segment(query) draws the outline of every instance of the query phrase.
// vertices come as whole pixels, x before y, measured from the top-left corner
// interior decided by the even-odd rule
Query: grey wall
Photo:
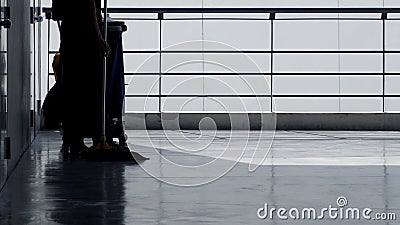
[[[13,23],[8,35],[9,39],[8,46],[8,117],[8,136],[11,137],[11,150],[12,154],[8,164],[8,173],[10,173],[15,166],[22,153],[28,148],[30,141],[30,123],[29,125],[30,116],[30,34],[29,8],[30,4],[29,0],[10,0],[9,4],[11,11],[11,19]]]
[[[163,113],[162,115],[157,113],[148,113],[144,114],[140,113],[125,115],[125,123],[126,129],[140,130],[143,129],[185,129],[190,130],[195,129],[199,129],[199,125],[204,118],[210,118],[214,121],[217,128],[223,130],[231,129],[232,121],[234,121],[236,130],[244,130],[248,129],[257,130],[261,129],[261,124],[264,130],[270,129],[283,130],[367,130],[372,131],[379,130],[396,131],[400,130],[400,114],[364,113],[339,113],[335,114],[321,113],[281,113],[277,114],[265,113],[264,114],[256,113],[242,114],[208,113]],[[214,124],[209,122],[202,124],[201,129],[215,129]]]

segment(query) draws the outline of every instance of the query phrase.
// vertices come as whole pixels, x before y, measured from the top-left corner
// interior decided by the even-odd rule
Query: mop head
[[[82,153],[83,158],[94,161],[119,161],[132,162],[137,163],[136,159],[140,160],[140,156],[138,153],[134,153],[130,151],[129,147],[126,145],[110,144],[104,139],[106,138],[101,138],[99,142],[95,144],[85,152]]]

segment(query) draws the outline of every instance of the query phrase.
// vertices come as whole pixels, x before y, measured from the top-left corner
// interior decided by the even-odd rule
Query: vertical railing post
[[[382,38],[383,57],[382,64],[383,62],[382,67],[383,72],[382,77],[383,78],[382,85],[383,86],[382,89],[382,112],[385,113],[386,109],[385,105],[386,103],[385,99],[386,95],[386,54],[386,25],[387,13],[382,13],[381,20],[382,18],[382,33],[383,31]]]
[[[273,77],[274,72],[273,68],[274,58],[274,22],[276,15],[274,12],[271,12],[269,17],[271,25],[270,26],[270,37],[270,47],[271,51],[270,60],[270,73],[271,71],[270,78],[270,108],[272,114],[274,112],[273,105],[274,98],[273,95]]]
[[[162,97],[161,99],[162,93],[162,21],[164,18],[164,14],[161,12],[158,13],[159,27],[159,81],[158,79],[159,85],[158,96],[159,112],[161,115],[162,111]]]

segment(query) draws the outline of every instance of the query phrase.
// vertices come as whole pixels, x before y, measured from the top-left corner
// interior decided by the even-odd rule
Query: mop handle
[[[104,54],[103,62],[102,87],[102,97],[101,114],[102,112],[101,119],[102,119],[101,123],[101,135],[102,137],[106,137],[106,81],[107,65],[106,67],[107,59],[107,54]],[[106,43],[107,41],[107,10],[108,6],[107,4],[107,0],[104,0],[104,10],[103,27],[104,39]]]
[[[104,40],[107,41],[107,24],[108,26],[107,18],[108,14],[107,16],[108,12],[108,1],[106,0],[104,0],[104,22],[103,20],[104,27],[104,31],[103,29],[104,35]]]

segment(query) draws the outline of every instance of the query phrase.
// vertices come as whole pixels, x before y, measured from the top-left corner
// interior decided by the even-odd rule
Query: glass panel
[[[226,95],[270,95],[270,76],[267,76],[237,75],[230,76],[226,75],[222,76],[215,75],[211,76],[204,76],[204,93],[207,95],[225,94]]]
[[[204,87],[203,80],[203,76],[192,76],[180,75],[178,76],[166,75],[162,77],[162,94],[171,95],[203,95]]]
[[[398,38],[400,35],[400,21],[392,20],[387,20],[386,22],[386,26],[385,31],[386,29],[386,33],[385,38],[386,36],[386,41],[385,46],[386,50],[400,50],[400,38]]]
[[[200,20],[192,21],[185,21],[179,20],[181,21],[162,21],[162,50],[202,50],[202,43],[198,41],[202,39],[202,23]]]
[[[274,21],[274,50],[338,50],[338,21],[295,21],[291,20],[289,21]]]
[[[206,112],[244,112],[248,113],[255,112],[270,112],[270,105],[271,99],[263,97],[256,98],[246,97],[223,97],[213,98],[209,97],[204,99],[205,109]]]
[[[48,70],[52,67],[48,64],[48,60],[51,61],[53,56],[48,54],[48,28],[49,20],[45,19],[43,23],[43,28],[41,33],[42,37],[44,40],[42,44],[42,49],[41,47],[42,52],[41,65],[42,69],[41,74],[41,91],[40,95],[41,99],[45,99],[45,97],[50,87],[49,85],[48,87],[48,78],[49,72],[52,72],[52,68],[51,70]]]
[[[383,108],[382,106],[383,104],[383,99],[381,98],[369,98],[363,97],[365,98],[341,98],[340,101],[340,108],[341,112],[347,112],[352,113],[361,112],[382,112]]]
[[[128,26],[128,30],[123,35],[123,40],[124,50],[159,50],[159,21],[126,21],[126,25]]]
[[[386,55],[385,53],[385,62],[386,66],[385,69],[387,73],[399,73],[400,71],[400,54],[387,53]]]
[[[399,113],[400,111],[400,98],[388,97],[386,97],[385,100],[385,111],[388,112],[395,113]]]
[[[230,50],[230,51],[235,49],[243,51],[246,50],[270,50],[270,21],[263,21],[255,20],[251,21],[231,20],[218,20],[216,21],[204,21],[204,39],[208,41],[213,41],[222,43],[220,47],[214,48],[206,48],[206,50]],[[225,47],[222,45],[228,45]]]
[[[383,30],[382,21],[340,21],[339,26],[340,35],[339,40],[339,46],[341,50],[383,50],[382,32]]]
[[[314,75],[306,76],[295,75],[293,76],[274,76],[273,81],[273,93],[278,95],[293,94],[311,94],[338,95],[339,93],[339,76],[332,76],[324,75],[318,76]]]
[[[396,0],[384,0],[385,7],[392,8],[396,7],[400,7],[400,1]]]
[[[274,107],[276,112],[306,112],[310,113],[317,112],[323,112],[330,113],[339,112],[339,98],[334,97],[324,98],[317,98],[313,97],[305,98],[299,98],[279,97],[274,99],[275,106]]]
[[[379,95],[383,94],[383,76],[365,76],[359,75],[355,76],[345,75],[344,76],[340,76],[340,94],[347,95],[353,95],[351,94],[361,95],[365,94],[366,95]]]
[[[157,75],[135,75],[133,76],[127,76],[125,77],[126,83],[129,85],[126,85],[126,95],[158,95],[159,93],[159,76]]]
[[[50,51],[59,51],[60,43],[60,34],[59,30],[58,25],[55,21],[50,20]]]
[[[42,1],[42,5],[46,7],[47,6],[51,6],[51,1],[53,0],[40,0]]]
[[[55,77],[54,76],[50,76],[49,81],[49,86],[50,88],[54,86],[55,82],[56,84]]]
[[[275,54],[274,57],[274,67],[273,65],[274,72],[338,72],[339,64],[339,58],[337,54],[312,54],[306,53],[308,54]]]
[[[385,78],[385,94],[392,95],[400,95],[400,76],[398,75],[386,75]]]
[[[171,72],[182,73],[187,72],[185,73],[196,72],[203,72],[203,58],[202,54],[185,53],[179,54],[181,53],[166,53],[162,55],[162,70],[164,73]]]
[[[381,73],[383,70],[383,54],[340,54],[340,72],[356,72],[377,73]]]
[[[131,73],[135,72],[140,73],[158,73],[159,71],[159,54],[125,54],[124,57],[124,62],[125,72],[127,73]]]
[[[205,63],[204,68],[205,66],[205,72],[212,73],[261,73],[259,72],[269,73],[271,69],[270,68],[271,61],[270,54],[253,53],[249,54],[240,53],[228,54],[219,53],[217,54],[204,54]]]
[[[383,0],[338,0],[339,2],[339,6],[342,7],[357,7],[355,8],[362,7],[382,7],[383,5]]]
[[[125,111],[126,113],[145,112],[158,112],[158,104],[159,102],[158,98],[154,97],[144,98],[146,97],[127,97],[125,100]]]
[[[51,72],[49,73],[53,73],[54,72],[52,67],[52,63],[53,59],[56,54],[54,53],[50,53],[49,56],[49,61],[50,61],[48,65],[48,70]],[[52,74],[51,76],[53,76]],[[46,72],[47,74],[47,71]],[[46,79],[47,81],[47,78]]]
[[[269,73],[271,69],[271,55],[266,53],[248,54],[237,54],[217,53],[211,54],[183,53],[164,53],[162,57],[162,72],[188,73],[182,76],[164,75],[162,82],[163,94],[227,94],[270,94],[270,77],[262,75],[247,75],[243,77],[227,75],[214,75],[208,76],[190,75],[189,73],[256,73],[260,72]],[[162,50],[236,50],[270,50],[270,21],[260,20],[192,20],[188,21],[178,20],[162,21]],[[274,21],[275,43],[274,50],[382,50],[382,21],[339,21],[332,20],[316,21]],[[291,54],[275,53],[274,58],[274,72],[334,73],[341,72],[378,73],[382,72],[383,55],[370,53],[362,54],[314,54]],[[274,94],[383,94],[383,76],[322,76],[278,76],[274,77]],[[339,98],[276,98],[278,111],[299,112],[337,112],[341,109],[350,112],[380,111],[382,107],[380,98],[341,98],[339,108]],[[218,101],[230,107],[234,111],[241,111],[239,102],[245,103],[249,110],[257,111],[254,104],[256,98],[173,98],[163,98],[163,109],[170,111],[180,111],[181,106],[185,112],[203,111],[227,111],[217,105]],[[159,50],[159,21],[131,21],[127,21],[128,32],[124,34],[124,50]],[[205,0],[204,7],[338,7],[338,0],[280,0],[251,0],[244,2],[240,0]],[[159,73],[159,54],[125,54],[125,72],[130,73],[140,72]],[[126,77],[128,95],[143,94],[158,94],[158,75],[135,75]],[[201,7],[202,2],[197,0],[149,1],[139,1],[121,0],[110,3],[110,7]],[[241,18],[266,19],[268,14],[165,14],[166,19],[201,18],[223,18],[230,17]],[[158,111],[158,98],[152,98],[145,105],[144,98],[127,98],[127,111],[142,111],[148,106],[150,111]],[[395,38],[400,35],[397,21],[387,21],[387,49],[400,50],[400,41]],[[382,0],[339,0],[340,7],[382,7]],[[387,72],[400,72],[399,60],[396,54],[387,54]],[[338,14],[278,14],[276,18],[303,17],[322,17],[337,18]],[[388,76],[386,82],[386,92],[398,94],[397,76]],[[58,50],[59,42],[57,23],[52,22],[52,32],[51,50]],[[379,18],[380,14],[340,14],[340,18]],[[263,98],[262,110],[270,110],[270,98]],[[202,43],[203,34],[205,39],[226,44],[218,45],[206,42]],[[121,14],[117,17],[136,17],[141,15]],[[386,5],[397,5],[394,1],[386,0]],[[155,14],[141,16],[155,18]]]
[[[162,111],[165,112],[202,112],[203,110],[203,98],[193,97],[171,97],[167,98],[162,98]]]
[[[396,19],[400,18],[400,13],[389,13],[388,15],[388,19]],[[390,21],[385,21],[388,22]],[[400,4],[399,5],[400,7]]]

